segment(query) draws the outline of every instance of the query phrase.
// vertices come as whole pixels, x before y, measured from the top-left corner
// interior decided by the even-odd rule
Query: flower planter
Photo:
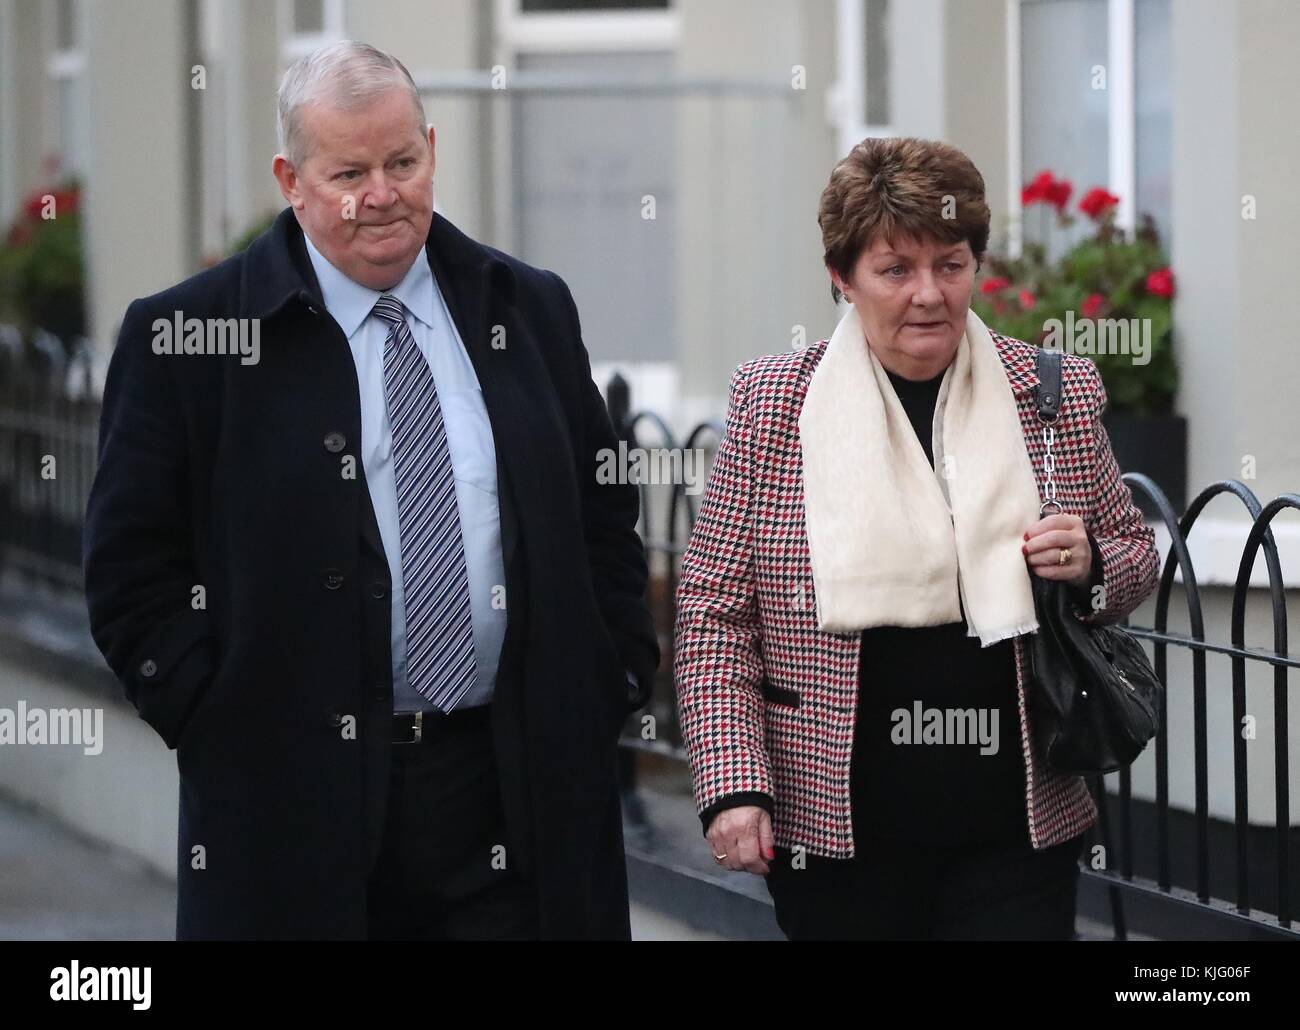
[[[1137,414],[1107,411],[1102,420],[1121,471],[1142,473],[1150,477],[1165,493],[1176,514],[1181,516],[1186,506],[1187,478],[1187,423],[1185,417],[1174,414]],[[1150,518],[1159,518],[1155,506],[1143,491],[1133,490],[1135,503]]]

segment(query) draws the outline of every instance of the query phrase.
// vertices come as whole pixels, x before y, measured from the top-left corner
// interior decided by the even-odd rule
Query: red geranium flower
[[[1104,296],[1100,294],[1094,293],[1083,299],[1081,306],[1081,312],[1084,318],[1091,319],[1095,318],[1104,304],[1105,300]]]
[[[992,277],[983,281],[980,288],[982,294],[987,295],[1001,291],[1011,285],[1009,280],[1003,277]]]
[[[1153,295],[1168,298],[1173,298],[1175,289],[1174,278],[1170,268],[1166,267],[1148,274],[1145,285],[1147,292]]]
[[[37,219],[41,217],[44,206],[46,196],[49,195],[46,190],[38,190],[30,194],[24,203],[23,207],[24,213],[28,218]]]
[[[1019,301],[1023,310],[1032,310],[1036,303],[1036,298],[1028,289],[1021,289],[1019,292]]]
[[[75,213],[79,206],[79,191],[75,189],[54,190],[55,210],[56,216]]]
[[[1026,206],[1039,202],[1049,203],[1059,211],[1063,210],[1072,192],[1072,184],[1067,180],[1055,178],[1050,171],[1044,170],[1037,175],[1032,182],[1022,188],[1022,205]]]
[[[1032,182],[1022,188],[1022,204],[1026,205],[1047,200],[1054,181],[1051,171],[1044,170],[1037,175]]]
[[[1086,215],[1094,220],[1099,220],[1111,209],[1119,204],[1119,197],[1100,187],[1094,187],[1085,194],[1079,203],[1079,207]]]
[[[1058,179],[1052,183],[1046,198],[1047,202],[1051,204],[1060,212],[1064,209],[1072,193],[1072,185],[1068,180]]]
[[[60,215],[75,213],[79,208],[80,192],[79,188],[75,186],[67,189],[36,189],[23,201],[23,214],[30,220],[42,220],[47,196],[53,199],[53,213],[56,217]]]

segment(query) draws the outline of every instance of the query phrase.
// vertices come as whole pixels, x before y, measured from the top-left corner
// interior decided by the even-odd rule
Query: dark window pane
[[[866,0],[864,25],[866,38],[864,51],[866,59],[864,82],[865,90],[864,107],[867,125],[889,125],[891,118],[889,87],[889,77],[890,73],[888,32],[889,14],[889,0]]]
[[[294,0],[294,13],[293,28],[295,33],[306,34],[318,34],[324,31],[324,19],[323,0]]]
[[[74,0],[59,0],[56,7],[57,17],[57,49],[66,50],[74,49],[77,45],[75,26]]]
[[[1172,75],[1169,0],[1139,0],[1135,7],[1136,199],[1136,215],[1150,214],[1155,221],[1167,252],[1171,245],[1171,142],[1172,101],[1170,89]]]
[[[1068,206],[1077,211],[1077,202],[1089,188],[1109,185],[1108,94],[1097,71],[1107,67],[1108,17],[1106,0],[1034,0],[1021,6],[1021,49],[1022,185],[1045,169],[1071,182],[1073,189]],[[1089,230],[1080,222],[1068,233],[1055,229],[1051,210],[1039,204],[1025,211],[1024,238],[1048,244],[1051,258],[1059,257],[1071,243]]]
[[[663,95],[566,92],[554,94],[526,93],[515,101],[515,212],[520,257],[531,263],[554,269],[565,278],[580,306],[583,335],[593,360],[660,361],[673,358],[676,338],[675,293],[677,138],[676,101]],[[520,57],[521,72],[633,76],[657,82],[672,74],[672,54],[612,54],[527,54]],[[654,198],[654,219],[643,218],[646,195]]]
[[[564,11],[571,12],[648,9],[667,9],[669,5],[668,0],[521,0],[521,10],[526,13],[533,12],[549,12]]]

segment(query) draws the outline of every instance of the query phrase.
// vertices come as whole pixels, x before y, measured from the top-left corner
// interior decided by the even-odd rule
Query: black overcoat
[[[245,252],[128,308],[105,380],[97,472],[85,516],[84,569],[92,635],[138,712],[176,752],[180,775],[178,938],[357,938],[366,933],[366,878],[378,854],[391,760],[390,578],[361,460],[359,388],[349,344],[324,307],[298,223],[288,208]],[[622,721],[645,697],[628,697],[626,669],[648,690],[660,655],[645,601],[646,561],[636,530],[637,487],[597,482],[598,452],[618,446],[582,344],[577,310],[562,279],[472,240],[435,213],[426,251],[478,376],[495,440],[506,578],[507,628],[492,718],[508,829],[506,860],[536,882],[543,936],[555,938],[626,938],[629,934],[626,877],[616,776],[616,737]],[[155,320],[258,318],[260,360],[247,364],[228,354],[157,353]]]

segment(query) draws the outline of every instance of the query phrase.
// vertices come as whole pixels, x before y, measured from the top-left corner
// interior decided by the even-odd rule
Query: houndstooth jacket
[[[772,811],[777,846],[803,846],[810,855],[850,858],[854,850],[849,783],[859,675],[861,633],[829,633],[817,629],[813,578],[805,527],[799,417],[809,382],[828,345],[825,340],[801,350],[763,357],[740,365],[733,374],[725,432],[683,562],[677,597],[675,671],[680,721],[693,775],[696,805],[706,827],[715,812],[738,803],[758,803]],[[1063,356],[1063,401],[1053,443],[1057,497],[1066,513],[1081,516],[1093,542],[1094,580],[1104,584],[1104,606],[1082,617],[1089,621],[1119,621],[1156,587],[1159,561],[1153,537],[1124,482],[1099,419],[1107,398],[1095,365],[1082,356]],[[1050,773],[1031,737],[1026,708],[1028,657],[1023,636],[1014,639],[1021,747],[1025,758],[1025,803],[1030,844],[1039,850],[1075,837],[1096,822],[1096,807],[1082,777]],[[1044,446],[1036,411],[1036,346],[992,333],[1020,413],[1027,450],[1041,488]]]

